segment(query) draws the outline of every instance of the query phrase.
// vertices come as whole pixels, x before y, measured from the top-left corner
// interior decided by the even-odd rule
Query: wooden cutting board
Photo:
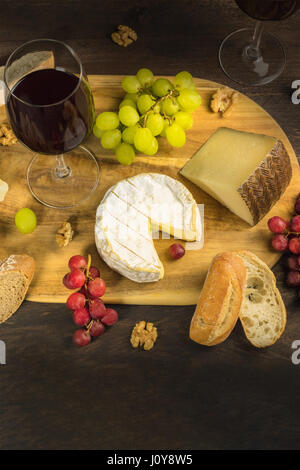
[[[212,92],[221,85],[206,80],[196,79],[196,83],[204,103],[194,115],[194,127],[187,132],[187,142],[183,148],[174,149],[161,137],[159,144],[159,153],[153,157],[137,156],[133,164],[128,168],[117,163],[112,153],[101,148],[98,139],[91,135],[84,145],[95,153],[101,168],[100,184],[93,196],[85,203],[72,210],[56,210],[45,207],[32,198],[26,183],[26,169],[32,157],[31,153],[19,143],[10,147],[0,147],[0,177],[8,183],[10,188],[4,202],[0,203],[0,259],[10,254],[26,252],[35,258],[37,266],[36,273],[27,296],[28,301],[64,302],[70,292],[62,285],[62,277],[68,271],[67,264],[70,257],[75,254],[92,255],[92,264],[100,266],[101,275],[108,285],[104,300],[109,303],[183,305],[196,304],[204,281],[209,263],[214,255],[223,250],[251,250],[272,267],[279,258],[279,254],[270,249],[270,233],[267,227],[267,219],[274,214],[289,218],[292,214],[295,197],[300,191],[300,176],[297,158],[285,133],[269,114],[246,96],[242,95],[231,116],[225,119],[211,112],[208,105]],[[154,243],[165,269],[165,279],[155,283],[139,284],[129,280],[114,272],[100,259],[94,244],[94,225],[96,209],[107,189],[121,179],[143,172],[159,172],[181,180],[193,194],[198,203],[204,203],[205,225],[204,249],[197,251],[187,251],[184,257],[176,261],[168,258],[168,247],[173,243],[173,239],[157,239]],[[212,198],[177,173],[185,163],[219,126],[276,136],[283,141],[290,156],[293,169],[293,177],[290,185],[281,199],[264,219],[254,227],[249,226]],[[120,87],[122,76],[94,76],[89,77],[95,101],[96,113],[116,109],[124,93]],[[35,211],[39,224],[32,234],[24,235],[18,232],[14,224],[15,212],[23,207],[29,207]],[[75,231],[74,239],[66,248],[59,248],[55,241],[55,233],[62,223],[69,220]],[[4,106],[0,110],[0,122],[6,119]]]

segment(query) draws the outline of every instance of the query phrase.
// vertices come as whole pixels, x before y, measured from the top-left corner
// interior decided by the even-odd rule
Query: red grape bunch
[[[82,328],[76,330],[73,336],[73,341],[77,346],[81,347],[90,343],[92,338],[102,335],[105,331],[106,327],[114,324],[118,319],[118,313],[113,309],[107,308],[101,298],[104,294],[106,289],[106,285],[104,280],[100,278],[100,273],[97,267],[91,265],[91,258],[89,254],[88,261],[81,255],[76,255],[71,257],[68,264],[70,272],[66,274],[63,279],[63,284],[70,290],[80,289],[68,296],[66,304],[69,309],[73,311],[73,322]]]
[[[274,216],[268,220],[268,226],[271,232],[274,234],[271,242],[272,246],[276,251],[287,253],[287,266],[288,270],[287,280],[287,284],[293,287],[300,287],[300,195],[299,193],[294,207],[295,213],[289,222],[278,216]],[[299,297],[300,295],[300,289],[299,291]]]

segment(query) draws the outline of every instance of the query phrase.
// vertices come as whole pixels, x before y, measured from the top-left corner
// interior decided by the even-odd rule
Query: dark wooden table
[[[268,350],[256,350],[247,342],[239,324],[227,341],[215,348],[204,348],[188,340],[188,326],[195,307],[117,306],[121,320],[100,339],[83,349],[76,349],[71,340],[74,326],[64,305],[25,302],[16,314],[0,328],[0,339],[7,344],[7,363],[0,366],[0,449],[300,449],[300,406],[298,398],[300,379],[300,367],[291,363],[291,343],[300,337],[300,302],[296,289],[286,288],[284,268],[280,262],[273,268],[288,312],[287,327],[281,339]],[[89,74],[134,74],[141,65],[151,68],[155,73],[173,75],[184,68],[196,76],[235,86],[224,75],[218,63],[217,53],[221,40],[233,30],[255,24],[230,0],[13,0],[1,0],[0,5],[0,66],[15,47],[32,38],[50,37],[66,41],[77,50]],[[282,75],[271,84],[256,88],[236,87],[263,106],[285,130],[295,149],[300,156],[299,107],[291,103],[291,82],[300,78],[300,12],[286,21],[266,24],[266,29],[275,32],[285,44],[287,51],[287,65]],[[152,352],[134,351],[128,343],[132,325],[141,318],[157,322],[160,337]],[[139,37],[135,45],[124,49],[111,42],[110,34],[119,23],[134,26]]]

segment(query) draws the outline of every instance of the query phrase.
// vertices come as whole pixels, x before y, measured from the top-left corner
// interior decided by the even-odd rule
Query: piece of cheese
[[[136,282],[156,282],[164,276],[164,269],[155,249],[152,237],[152,230],[162,230],[181,239],[189,241],[202,241],[202,223],[197,204],[192,195],[182,183],[166,175],[154,173],[143,173],[121,181],[109,189],[98,207],[96,215],[95,234],[96,245],[100,255],[109,266],[126,277]]]
[[[194,183],[229,209],[235,214],[251,225],[255,225],[270,209],[281,196],[290,182],[292,171],[289,156],[282,142],[274,137],[224,128],[219,128],[187,163],[181,171],[182,175]]]
[[[0,178],[0,202],[4,200],[5,197],[8,190],[8,184],[2,180]]]

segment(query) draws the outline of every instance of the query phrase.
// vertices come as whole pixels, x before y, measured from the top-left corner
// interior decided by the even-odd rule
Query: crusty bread
[[[20,306],[24,299],[31,281],[34,275],[35,265],[34,259],[30,256],[23,254],[19,255],[12,255],[0,262],[0,323],[6,321]]]
[[[279,291],[276,286],[276,280],[274,275],[267,265],[250,251],[242,251],[236,253],[242,260],[246,268],[247,276],[246,287],[240,313],[240,319],[247,338],[254,346],[261,348],[269,346],[275,343],[284,331],[286,320],[286,310]]]
[[[197,343],[208,346],[212,346],[220,343],[228,337],[234,327],[239,316],[245,284],[246,276],[246,270],[243,262],[239,256],[229,252],[224,252],[217,255],[212,261],[195,311],[190,326],[190,338]]]

